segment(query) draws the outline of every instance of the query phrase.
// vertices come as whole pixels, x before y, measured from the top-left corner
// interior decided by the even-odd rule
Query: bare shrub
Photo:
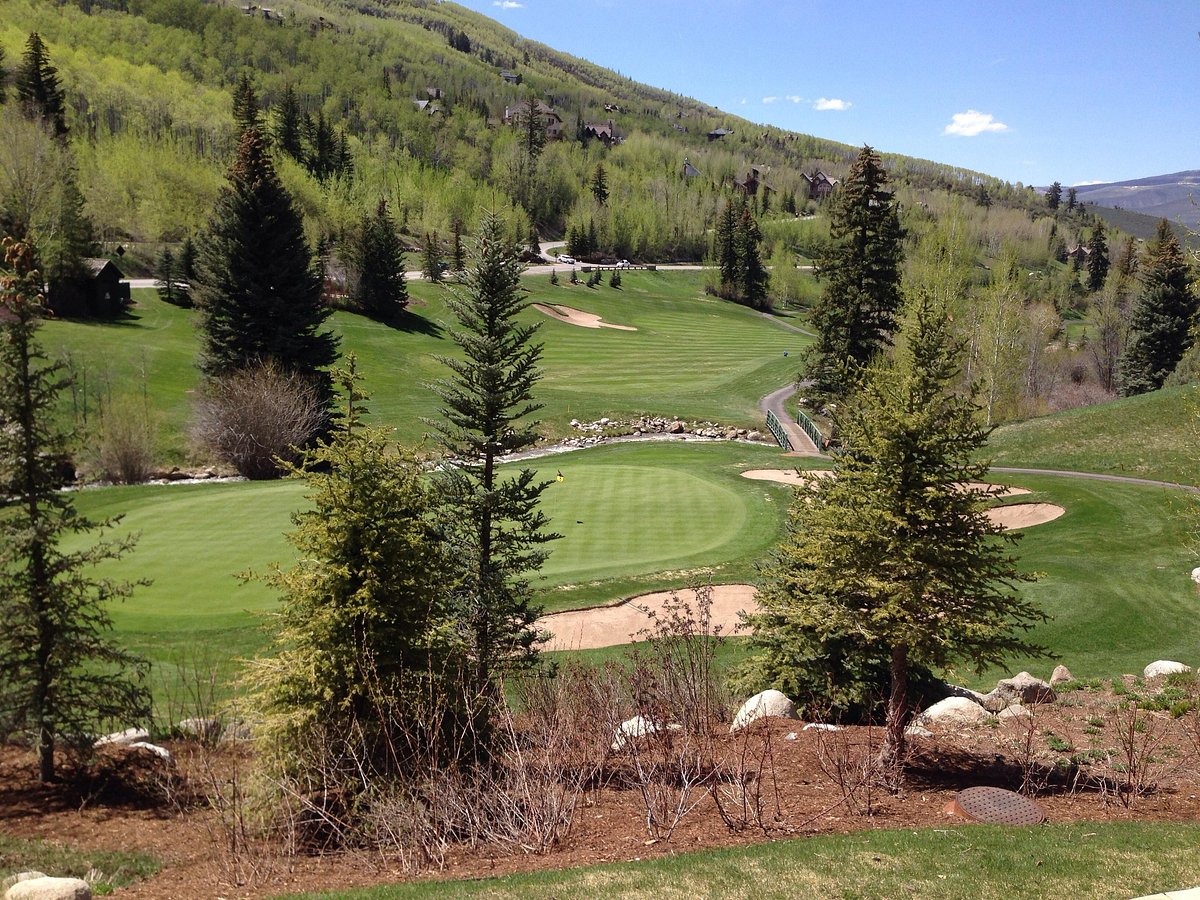
[[[1157,790],[1161,778],[1168,768],[1166,760],[1167,742],[1170,735],[1169,718],[1142,708],[1140,702],[1131,699],[1117,704],[1112,713],[1118,746],[1109,752],[1106,762],[1111,775],[1106,781],[1122,806],[1131,808],[1141,798]]]
[[[295,461],[297,448],[311,439],[326,422],[327,412],[316,384],[299,374],[286,371],[269,361],[211,380],[195,405],[192,430],[194,440],[249,479],[276,478],[281,472],[276,460]]]
[[[886,787],[882,760],[876,751],[875,729],[869,724],[863,728],[853,730],[837,726],[826,729],[818,729],[816,737],[816,752],[818,764],[824,775],[832,781],[837,788],[841,803],[851,815],[870,816],[876,813],[879,795]]]
[[[148,480],[152,470],[157,439],[158,421],[145,398],[119,397],[102,403],[98,430],[88,449],[89,460],[100,478],[116,483],[133,484]]]
[[[720,817],[730,831],[739,832],[752,825],[765,833],[782,818],[781,798],[774,762],[774,744],[779,734],[769,718],[741,730],[727,740],[725,753],[710,784],[710,792]]]
[[[673,594],[661,615],[651,612],[652,625],[644,631],[646,641],[629,652],[626,686],[633,703],[634,716],[624,726],[616,725],[614,747],[626,753],[631,767],[630,780],[640,794],[645,808],[647,829],[654,839],[668,839],[683,818],[710,794],[712,781],[720,776],[714,727],[724,718],[728,704],[722,694],[714,668],[715,655],[722,640],[719,627],[711,622],[712,588],[707,586],[696,589],[696,609]]]

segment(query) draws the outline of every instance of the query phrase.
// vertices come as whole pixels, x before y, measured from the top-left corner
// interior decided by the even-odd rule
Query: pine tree
[[[1165,218],[1158,224],[1154,241],[1149,247],[1144,267],[1143,288],[1134,305],[1130,319],[1128,340],[1118,368],[1120,389],[1124,397],[1159,389],[1179,362],[1192,342],[1198,306],[1186,260],[1176,238]]]
[[[767,292],[769,281],[769,274],[761,260],[759,248],[761,240],[761,233],[757,222],[748,209],[743,208],[735,233],[735,242],[737,266],[737,283],[742,301],[756,309],[766,309],[769,305]]]
[[[440,401],[439,418],[429,422],[455,461],[436,477],[445,512],[444,521],[450,554],[460,568],[455,607],[472,663],[470,682],[478,695],[495,697],[496,679],[501,673],[533,661],[536,617],[526,575],[538,569],[548,555],[543,545],[558,536],[549,532],[537,502],[548,483],[537,481],[535,471],[524,469],[514,475],[502,476],[495,470],[500,457],[533,445],[538,435],[528,417],[542,407],[532,399],[542,347],[532,341],[539,326],[521,324],[516,318],[527,305],[520,282],[521,264],[515,246],[505,238],[503,221],[491,213],[483,220],[464,288],[453,291],[447,303],[460,325],[450,335],[463,352],[463,358],[438,357],[452,376],[431,386]]]
[[[394,318],[406,308],[409,300],[405,276],[405,261],[402,244],[388,210],[386,201],[381,199],[373,215],[364,216],[361,224],[359,238],[354,254],[359,274],[355,299],[363,313],[385,320]]]
[[[1089,292],[1097,292],[1103,287],[1109,270],[1109,262],[1108,249],[1103,222],[1098,220],[1086,245],[1089,252],[1087,260],[1087,288]]]
[[[233,115],[239,136],[249,129],[253,128],[261,133],[261,116],[256,92],[248,73],[243,72],[240,76],[233,92]]]
[[[838,397],[847,390],[855,374],[890,343],[901,301],[900,268],[902,257],[902,232],[892,193],[884,188],[889,179],[876,152],[864,145],[834,200],[831,208],[830,243],[818,260],[817,273],[827,283],[812,312],[811,323],[819,336],[806,357],[806,373],[814,382],[810,395],[825,400]]]
[[[304,162],[303,136],[304,132],[304,115],[294,89],[290,83],[285,88],[277,109],[274,135],[276,146],[294,160]]]
[[[1076,209],[1077,203],[1077,192],[1074,187],[1070,187],[1067,192],[1067,198],[1065,208],[1067,213],[1071,213]]]
[[[456,217],[452,223],[452,264],[455,272],[464,272],[466,263],[463,239],[462,221]]]
[[[42,243],[41,251],[49,292],[49,305],[56,310],[64,305],[82,307],[73,297],[83,290],[83,281],[87,273],[84,260],[93,254],[96,248],[94,224],[85,211],[85,200],[78,186],[76,175],[68,156],[57,187],[57,207],[52,218],[53,227]]]
[[[133,585],[92,575],[97,563],[120,558],[133,544],[133,539],[103,540],[85,549],[66,551],[60,546],[68,537],[116,524],[90,521],[75,512],[73,494],[61,491],[60,461],[67,457],[67,435],[58,429],[58,395],[65,385],[62,363],[49,363],[35,341],[39,319],[46,313],[41,302],[41,275],[34,267],[30,246],[4,238],[5,271],[0,282],[0,412],[0,530],[0,586],[4,626],[0,631],[0,721],[31,733],[37,746],[39,780],[54,780],[56,747],[71,736],[83,739],[82,750],[100,726],[115,719],[132,724],[148,721],[151,703],[144,685],[147,665],[109,640],[111,603],[129,596]]]
[[[718,221],[714,237],[714,254],[717,260],[720,282],[723,296],[733,294],[736,290],[739,274],[737,236],[737,226],[739,219],[739,214],[731,198],[726,203]]]
[[[337,339],[321,328],[331,311],[322,304],[322,284],[306,241],[301,218],[274,169],[267,149],[255,127],[243,132],[235,159],[199,247],[195,299],[200,311],[201,348],[200,369],[211,378],[271,361],[287,372],[294,372],[312,380],[328,403],[333,398],[328,368],[337,358]]]
[[[174,254],[169,247],[165,246],[155,260],[155,268],[156,288],[160,298],[165,302],[175,305],[178,301],[177,281],[179,277],[178,264]]]
[[[597,163],[590,184],[590,189],[593,197],[597,204],[602,206],[605,205],[609,196],[606,173],[602,163]]]
[[[1060,206],[1062,194],[1062,188],[1061,183],[1056,181],[1047,190],[1045,195],[1047,206],[1050,210],[1057,210]]]
[[[8,72],[5,62],[6,56],[4,49],[0,46],[0,105],[6,102],[7,98]]]
[[[21,66],[16,71],[15,83],[17,99],[26,116],[32,119],[40,119],[49,123],[55,135],[61,138],[68,134],[65,118],[65,105],[56,68],[50,63],[48,51],[38,32],[29,34]]]
[[[440,283],[443,279],[443,274],[440,243],[436,233],[426,232],[423,243],[422,258],[422,272],[426,280],[432,283]]]
[[[950,339],[948,315],[924,294],[914,301],[896,362],[878,358],[861,381],[861,389],[839,408],[844,451],[834,458],[833,478],[813,479],[795,493],[785,537],[763,568],[762,613],[750,617],[760,655],[750,671],[760,684],[803,693],[843,707],[887,686],[887,726],[881,759],[893,775],[903,756],[905,721],[909,711],[910,673],[964,661],[979,670],[1014,653],[1040,653],[1018,633],[1046,617],[1013,590],[1023,580],[1008,549],[1017,538],[990,521],[982,510],[986,491],[968,486],[985,476],[988,464],[977,455],[987,440],[971,398],[957,395],[959,344]],[[886,672],[885,685],[874,680]]]
[[[369,776],[396,774],[406,762],[407,738],[436,730],[438,723],[423,720],[428,708],[454,704],[448,695],[457,665],[449,638],[448,565],[433,526],[434,501],[415,462],[389,445],[385,429],[364,426],[365,401],[351,355],[348,370],[335,375],[343,388],[345,408],[337,435],[307,451],[297,465],[287,465],[288,476],[306,481],[310,503],[293,517],[296,528],[288,536],[298,560],[289,570],[275,570],[264,579],[281,593],[274,658],[260,661],[246,677],[266,759],[293,777],[320,768],[311,748],[339,746],[353,735],[362,742],[355,772]],[[329,769],[312,773],[325,779],[334,775]],[[329,790],[353,786],[325,783]]]

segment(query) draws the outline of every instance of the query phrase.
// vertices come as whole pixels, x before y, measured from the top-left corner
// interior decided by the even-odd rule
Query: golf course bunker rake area
[[[601,316],[565,306],[535,303],[531,306],[539,312],[564,323],[586,328],[606,328],[627,331],[637,331],[636,327],[603,322]]]
[[[756,469],[742,472],[742,477],[754,480],[763,480],[798,486],[806,483],[812,479],[832,476],[832,470],[824,469],[802,471],[787,469]],[[1030,494],[1030,490],[1024,488],[977,482],[970,482],[966,487],[987,491],[991,497],[1000,498]]]
[[[690,605],[692,616],[698,616],[695,591],[690,589],[660,592],[642,595],[611,605],[556,613],[540,617],[535,626],[552,634],[541,649],[548,651],[592,649],[624,644],[641,639],[646,636],[638,633],[650,628],[653,623],[649,611],[662,616],[673,595],[681,602]],[[712,586],[710,615],[712,628],[720,627],[724,636],[743,634],[739,612],[753,613],[759,610],[754,586],[746,584]]]

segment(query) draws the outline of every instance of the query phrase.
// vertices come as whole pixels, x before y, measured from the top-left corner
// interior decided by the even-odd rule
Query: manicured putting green
[[[779,450],[735,444],[630,443],[546,458],[531,463],[550,484],[543,509],[564,538],[551,545],[551,558],[535,581],[535,590],[551,609],[612,600],[642,590],[682,583],[701,566],[725,581],[744,578],[777,535],[786,509],[786,493],[737,477],[743,468],[779,463]],[[286,565],[295,557],[285,538],[292,512],[304,504],[304,484],[291,482],[122,487],[82,491],[76,496],[80,511],[95,517],[122,515],[119,532],[140,533],[139,545],[120,562],[103,567],[103,575],[152,581],[112,610],[120,639],[154,659],[167,662],[186,649],[207,645],[224,658],[252,653],[264,641],[254,616],[274,608],[277,596],[260,581],[241,583],[237,575],[248,570],[263,572],[273,561]]]

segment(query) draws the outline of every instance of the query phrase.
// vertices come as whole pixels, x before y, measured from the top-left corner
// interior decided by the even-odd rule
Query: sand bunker
[[[829,477],[833,470],[809,470],[803,471],[779,469],[759,469],[742,472],[742,477],[757,480],[767,480],[792,485],[800,485],[813,478]],[[992,497],[1002,498],[1032,493],[1028,489],[976,482],[969,482],[966,487],[988,491]]]
[[[549,651],[596,648],[624,644],[645,638],[637,633],[652,626],[647,610],[662,614],[665,602],[671,598],[671,592],[660,592],[640,596],[614,605],[545,615],[537,621],[536,627],[551,632],[552,636],[541,649]],[[723,635],[735,634],[740,625],[739,611],[756,612],[760,608],[755,600],[756,590],[751,584],[713,585],[710,615],[713,627],[721,626]],[[695,591],[680,590],[675,593],[681,601],[690,603],[695,614]]]
[[[553,306],[537,303],[532,305],[534,309],[561,322],[587,328],[606,328],[630,331],[637,331],[636,327],[602,322],[601,316],[564,306]]]
[[[987,517],[1007,530],[1024,528],[1047,523],[1061,517],[1066,511],[1062,506],[1046,503],[1022,503],[992,508],[986,511]]]

